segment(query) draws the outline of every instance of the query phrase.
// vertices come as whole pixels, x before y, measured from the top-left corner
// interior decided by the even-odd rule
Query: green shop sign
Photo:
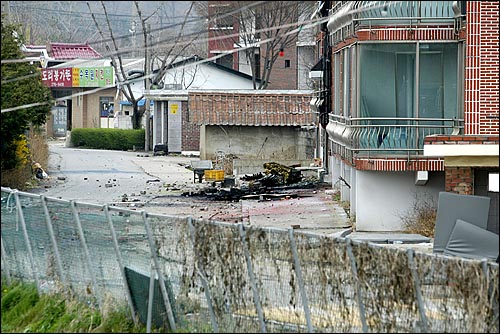
[[[113,67],[82,67],[78,68],[72,68],[72,87],[99,87],[114,86],[114,74]]]

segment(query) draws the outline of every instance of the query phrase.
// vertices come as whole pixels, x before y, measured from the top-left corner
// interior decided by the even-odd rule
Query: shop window
[[[100,113],[101,117],[114,117],[114,101],[113,97],[100,97]]]

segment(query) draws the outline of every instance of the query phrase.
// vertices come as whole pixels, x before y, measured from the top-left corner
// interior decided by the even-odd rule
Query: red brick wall
[[[451,192],[461,194],[469,195],[473,195],[473,169],[470,167],[447,167],[445,170],[445,192]]]
[[[444,161],[439,159],[431,158],[422,158],[354,158],[354,165],[357,170],[384,171],[444,171]]]
[[[499,134],[499,3],[491,1],[467,1],[466,53],[465,68],[465,84],[464,107],[465,134],[475,135]]]
[[[182,142],[181,147],[182,151],[200,151],[200,126],[190,121],[189,116],[188,107],[188,103],[184,102],[182,104]]]
[[[499,145],[499,137],[494,135],[488,136],[472,136],[450,135],[433,135],[431,136],[427,136],[425,139],[424,145],[451,144],[451,145],[470,144],[474,144]]]
[[[214,29],[215,25],[215,21],[210,21],[208,27],[208,59],[219,54],[211,53],[211,51],[232,50],[234,49],[234,41],[238,38],[232,36],[224,38],[224,36],[237,33],[239,27],[237,23],[233,25],[233,30],[218,29]],[[224,13],[233,11],[235,9],[232,5],[232,1],[208,1],[208,17],[212,18],[217,15],[220,16]],[[232,53],[233,59],[233,69],[238,71],[238,52]],[[227,16],[227,18],[232,17],[234,24],[237,20],[232,13],[232,15]]]
[[[284,56],[278,56],[278,57],[272,68],[268,86],[267,89],[278,90],[284,90],[288,89],[293,90],[297,89],[297,49],[295,45],[295,41],[293,41],[292,45],[284,49]],[[263,57],[261,57],[261,72],[265,67],[265,63]],[[285,60],[290,60],[290,67],[286,68],[285,65]],[[264,55],[265,51],[260,53]]]
[[[406,40],[410,41],[415,40],[448,40],[459,39],[454,33],[453,25],[435,26],[418,25],[410,29],[407,27],[403,28],[399,26],[379,26],[368,29],[361,29],[356,32],[359,41],[375,41],[379,40],[383,41],[398,40]]]

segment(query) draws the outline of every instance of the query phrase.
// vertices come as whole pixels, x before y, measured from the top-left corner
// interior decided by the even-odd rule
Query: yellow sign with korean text
[[[179,108],[178,104],[170,104],[171,115],[172,114],[176,114],[178,110],[178,106]]]

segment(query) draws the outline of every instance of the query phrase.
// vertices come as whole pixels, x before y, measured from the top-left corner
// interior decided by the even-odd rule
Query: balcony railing
[[[334,41],[340,40],[351,34],[360,27],[364,26],[372,28],[378,25],[392,25],[409,26],[421,24],[453,24],[455,31],[460,28],[462,21],[465,17],[465,1],[340,1],[330,10],[329,14],[330,18],[327,24],[328,29]]]
[[[371,2],[361,2],[358,8],[359,12],[355,17],[359,20],[364,20],[368,19],[377,20],[406,20],[410,19],[414,20],[431,21],[439,20],[452,22],[454,17],[459,14],[460,10],[458,1],[400,1],[396,2],[378,1],[373,1]]]
[[[450,135],[463,133],[463,119],[411,118],[347,118],[343,116],[334,115],[330,115],[330,119],[327,129],[330,139],[334,144],[334,149],[335,153],[340,154],[350,161],[355,156],[359,157],[390,156],[398,157],[403,156],[409,156],[407,157],[422,155],[424,140],[426,136],[437,134]]]

